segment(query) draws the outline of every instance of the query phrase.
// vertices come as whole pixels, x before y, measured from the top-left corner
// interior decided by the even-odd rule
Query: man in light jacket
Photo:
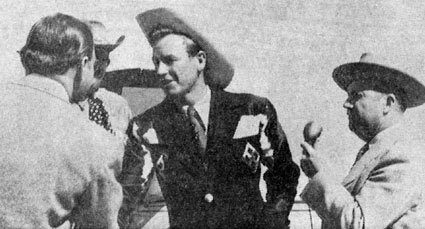
[[[102,128],[86,118],[76,104],[86,99],[96,81],[93,77],[95,58],[92,32],[87,25],[74,17],[58,13],[41,19],[31,27],[26,43],[20,52],[21,60],[26,70],[26,77],[1,86],[0,91],[0,125],[2,129],[0,140],[0,213],[0,228],[51,228],[55,227],[68,228],[118,228],[117,218],[122,199],[122,189],[116,178],[121,168],[122,144]]]
[[[418,106],[425,102],[425,87],[418,80],[413,77],[393,63],[388,62],[389,58],[380,58],[369,53],[363,54],[359,62],[344,64],[334,70],[333,77],[338,86],[347,92],[348,97],[343,106],[347,110],[350,130],[366,143],[361,149],[352,168],[341,184],[332,177],[333,172],[325,158],[326,153],[316,151],[309,143],[302,143],[304,154],[301,164],[303,171],[310,179],[301,196],[318,214],[322,220],[322,228],[330,229],[339,228],[350,229],[419,228],[425,228],[424,195],[424,184],[423,167],[425,160],[425,148],[423,139],[415,139],[415,134],[407,129],[403,117],[406,109]]]

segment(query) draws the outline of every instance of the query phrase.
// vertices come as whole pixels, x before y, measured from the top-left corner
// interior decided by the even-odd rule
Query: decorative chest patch
[[[247,143],[243,154],[242,156],[242,160],[248,165],[251,170],[252,173],[254,173],[257,171],[260,159],[260,155],[256,149],[249,143]]]

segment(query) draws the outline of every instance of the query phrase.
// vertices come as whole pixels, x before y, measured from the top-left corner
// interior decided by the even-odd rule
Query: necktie
[[[205,131],[206,130],[204,125],[198,113],[194,108],[193,106],[189,106],[187,112],[187,113],[195,134],[195,140],[198,145],[199,149],[199,152],[203,155],[205,152],[207,140],[207,137]]]
[[[99,125],[103,127],[108,131],[112,133],[111,125],[109,121],[109,115],[105,108],[103,104],[103,101],[98,98],[90,98],[88,99],[89,107],[89,119],[93,121]]]

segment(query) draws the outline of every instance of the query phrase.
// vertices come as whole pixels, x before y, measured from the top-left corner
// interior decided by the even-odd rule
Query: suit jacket
[[[425,228],[424,196],[423,165],[425,161],[425,147],[421,140],[413,140],[414,136],[399,126],[393,126],[378,134],[369,144],[369,149],[353,166],[341,185],[330,179],[327,174],[320,172],[313,177],[302,193],[302,198],[315,210],[322,219],[322,228],[371,228],[375,229],[386,228]]]
[[[159,182],[168,207],[170,222],[170,226],[178,228],[264,228],[283,227],[288,224],[287,218],[295,197],[299,174],[299,169],[293,161],[286,137],[278,121],[274,107],[267,99],[247,94],[234,94],[219,90],[212,92],[207,138],[207,148],[204,156],[197,151],[192,130],[188,119],[175,104],[172,99],[167,98],[160,104],[133,119],[129,131],[136,130],[130,139],[136,142],[141,141],[150,151],[158,173]],[[273,153],[265,154],[262,148],[258,121],[256,117],[266,117],[267,121],[264,132],[268,139]],[[268,171],[264,175],[267,186],[267,205],[262,199],[259,188],[259,184],[261,172],[259,166],[260,161],[268,167]],[[145,134],[149,135],[150,130],[155,130],[159,144],[152,144],[144,138]],[[124,170],[135,166],[133,158],[126,153],[124,161]],[[235,135],[237,128],[243,128],[244,123],[248,126],[243,133]],[[208,195],[212,198],[207,202]],[[249,124],[253,127],[250,132]]]
[[[46,77],[35,75],[30,75],[18,81],[1,86],[0,95],[0,124],[2,133],[0,135],[0,184],[0,228],[50,228],[54,227],[69,228],[69,221],[82,228],[118,228],[117,217],[122,198],[122,191],[120,185],[115,178],[120,171],[123,151],[123,144],[117,141],[101,127],[88,120],[81,112],[78,106],[71,104],[64,88],[61,84]]]

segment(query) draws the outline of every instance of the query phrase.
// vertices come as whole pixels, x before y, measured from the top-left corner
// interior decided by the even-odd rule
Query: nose
[[[349,98],[348,97],[344,103],[343,102],[343,107],[346,109],[352,109],[353,107],[353,105]]]
[[[163,75],[168,73],[168,66],[162,62],[159,62],[158,65],[157,70],[156,70],[158,75]]]

